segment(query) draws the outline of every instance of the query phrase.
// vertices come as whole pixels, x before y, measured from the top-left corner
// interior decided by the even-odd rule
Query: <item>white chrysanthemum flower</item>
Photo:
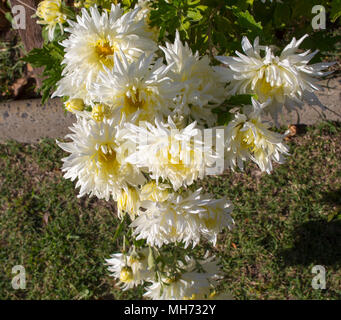
[[[178,260],[178,264],[181,265],[182,269],[186,270],[183,274],[179,274],[173,277],[169,276],[170,277],[163,276],[159,281],[151,280],[152,284],[146,288],[146,293],[143,295],[147,298],[155,300],[194,300],[210,299],[212,295],[215,282],[219,276],[219,268],[215,261],[211,260],[215,257],[208,258],[208,261],[201,263],[197,260],[204,272],[197,272],[194,268],[196,265],[194,260],[186,256],[185,259],[189,264],[185,265]]]
[[[139,191],[135,188],[130,187],[125,190],[121,190],[123,191],[118,195],[117,202],[117,206],[118,216],[121,220],[123,218],[125,213],[128,213],[131,219],[134,220],[135,217],[138,213],[139,206],[140,200]]]
[[[80,187],[79,198],[87,194],[108,200],[111,194],[115,200],[120,193],[122,189],[127,189],[128,184],[134,185],[143,184],[144,180],[143,175],[134,167],[124,161],[124,156],[125,150],[121,144],[122,138],[120,138],[120,124],[119,126],[117,116],[110,119],[105,119],[101,122],[96,121],[77,116],[77,122],[70,128],[73,133],[65,136],[73,141],[66,143],[57,142],[60,147],[71,154],[71,155],[63,159],[63,163],[62,171],[66,172],[64,177],[73,180],[78,179],[76,187]]]
[[[262,171],[269,173],[272,171],[272,160],[278,163],[282,163],[286,160],[283,155],[288,155],[288,148],[283,142],[284,135],[270,131],[269,126],[261,122],[260,113],[267,103],[261,104],[259,102],[252,98],[253,110],[244,114],[236,113],[234,118],[228,125],[226,129],[226,145],[227,149],[226,160],[230,168],[233,169],[237,166],[243,171],[243,162],[250,159],[258,165]]]
[[[145,248],[137,250],[133,250],[129,253],[125,255],[121,253],[111,255],[111,259],[106,259],[107,264],[109,265],[108,269],[112,274],[112,276],[119,280],[120,285],[123,290],[127,290],[144,283],[146,281],[150,281],[153,276],[153,272],[148,269],[148,248]]]
[[[161,247],[164,244],[184,242],[186,248],[190,244],[194,246],[198,244],[202,235],[214,245],[216,244],[217,236],[224,226],[231,228],[234,222],[229,214],[232,210],[232,205],[226,198],[218,199],[213,199],[208,195],[201,194],[201,188],[193,193],[189,192],[187,196],[183,196],[175,194],[170,195],[166,201],[160,202],[145,201],[141,202],[141,209],[137,218],[132,222],[131,227],[135,228],[134,233],[137,240],[141,239],[145,239],[149,245]]]
[[[168,64],[172,64],[172,74],[175,80],[182,85],[178,101],[179,103],[175,109],[175,113],[179,113],[183,115],[189,116],[200,123],[206,123],[212,126],[216,121],[216,115],[211,112],[212,107],[223,102],[224,98],[224,87],[214,70],[210,65],[208,56],[200,57],[197,51],[194,55],[187,43],[182,44],[177,30],[174,44],[166,43],[166,48],[159,46],[164,52]]]
[[[150,10],[151,6],[151,1],[149,0],[138,0],[138,1],[135,7],[136,8],[138,7],[139,9],[139,13],[138,11],[137,18],[138,20],[143,19],[149,19]]]
[[[154,300],[172,300],[195,299],[205,299],[205,292],[208,296],[210,293],[211,286],[206,273],[189,272],[182,275],[175,279],[162,278],[161,282],[152,282],[152,284],[146,288],[147,291],[144,295],[144,297]]]
[[[37,21],[38,24],[46,25],[48,30],[48,39],[53,42],[54,36],[54,32],[57,25],[59,25],[62,33],[63,33],[63,23],[65,23],[67,19],[67,14],[63,13],[62,6],[62,0],[44,0],[38,4],[38,8],[37,9],[36,14],[41,20]]]
[[[169,116],[168,123],[163,123],[155,119],[155,126],[147,122],[142,126],[138,126],[128,123],[126,125],[128,132],[125,137],[137,145],[136,151],[131,153],[132,154],[125,160],[141,168],[147,168],[151,174],[151,178],[157,181],[161,178],[164,180],[169,180],[175,191],[182,186],[187,186],[192,184],[196,179],[204,177],[206,168],[214,164],[216,157],[212,149],[204,145],[200,134],[200,130],[195,128],[196,124],[195,122],[183,129],[179,130]]]
[[[171,79],[167,76],[169,68],[162,63],[162,58],[158,59],[153,65],[153,54],[147,57],[143,53],[137,61],[129,63],[124,53],[120,52],[121,62],[117,53],[115,53],[114,60],[114,67],[112,70],[106,69],[106,73],[102,72],[100,74],[101,83],[95,83],[91,86],[90,91],[93,100],[104,103],[115,109],[121,108],[121,112],[127,115],[138,112],[137,120],[146,120],[153,121],[157,115],[167,116],[171,113],[170,108],[177,93],[178,87],[172,83]]]
[[[85,104],[90,105],[91,103],[91,97],[86,86],[85,82],[81,83],[74,75],[65,75],[58,81],[56,90],[53,93],[51,97],[53,98],[56,97],[68,97],[71,99],[81,99],[83,100]]]
[[[253,47],[246,36],[242,38],[242,49],[246,55],[240,53],[236,51],[237,57],[233,57],[217,56],[216,59],[228,66],[228,68],[214,67],[226,81],[229,82],[228,89],[230,95],[241,94],[257,94],[259,102],[264,103],[270,99],[271,101],[265,110],[273,115],[277,121],[277,112],[283,105],[288,108],[297,105],[301,105],[303,100],[307,97],[312,95],[317,99],[313,92],[320,88],[316,83],[319,77],[324,76],[331,72],[321,72],[334,63],[319,63],[308,65],[309,62],[318,51],[310,53],[310,50],[302,53],[297,53],[299,46],[307,36],[307,34],[297,41],[294,37],[289,45],[287,45],[279,56],[275,56],[271,48],[267,46],[259,46],[259,38],[255,38]],[[265,54],[261,54],[263,50]]]
[[[154,181],[150,181],[141,188],[140,197],[140,201],[144,201],[148,200],[156,202],[161,202],[165,201],[169,198],[170,194],[170,186],[166,184],[158,184]]]
[[[137,4],[136,4],[135,8],[139,8],[139,11],[136,17],[136,19],[141,20],[139,19],[144,19],[146,23],[145,25],[148,31],[152,32],[152,36],[155,41],[158,39],[159,33],[159,29],[157,26],[151,27],[150,26],[150,13],[152,1],[148,0],[138,0]]]
[[[123,11],[119,5],[112,5],[110,13],[104,11],[101,15],[96,6],[90,8],[90,14],[83,7],[81,16],[77,16],[77,22],[69,21],[70,27],[65,29],[70,34],[69,38],[60,43],[65,47],[65,54],[63,62],[66,65],[63,71],[63,76],[68,75],[72,77],[73,82],[76,87],[82,87],[85,85],[87,89],[93,82],[97,81],[99,72],[104,70],[104,67],[111,68],[114,66],[114,53],[120,54],[120,49],[130,62],[134,61],[143,53],[150,53],[156,50],[156,44],[150,38],[148,33],[144,30],[143,26],[145,22],[143,20],[137,21],[135,19],[138,9],[123,14]],[[57,95],[66,95],[60,89]]]

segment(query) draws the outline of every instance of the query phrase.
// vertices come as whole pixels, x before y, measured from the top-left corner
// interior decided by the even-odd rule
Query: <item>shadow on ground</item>
[[[294,245],[290,249],[286,249],[279,252],[279,256],[286,266],[301,265],[309,265],[313,263],[317,265],[332,266],[336,267],[341,266],[341,220],[339,220],[328,222],[325,220],[318,220],[316,221],[310,221],[302,224],[295,228],[292,235],[294,241]]]
[[[323,194],[323,199],[322,201],[328,204],[333,205],[340,206],[341,204],[341,187],[335,190],[332,190]]]

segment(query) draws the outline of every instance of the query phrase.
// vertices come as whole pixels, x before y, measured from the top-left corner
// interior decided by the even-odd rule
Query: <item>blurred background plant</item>
[[[33,73],[33,68],[31,66],[21,59],[27,53],[22,42],[17,30],[13,29],[12,24],[13,18],[11,12],[11,6],[9,0],[0,0],[0,91],[0,101],[4,101],[14,99],[37,97],[36,88],[36,80]]]
[[[280,48],[294,37],[299,38],[307,33],[311,36],[304,43],[301,48],[315,48],[320,50],[324,59],[327,55],[334,57],[339,54],[341,34],[340,32],[341,0],[328,1],[324,0],[288,0],[280,2],[253,0],[189,0],[185,1],[179,0],[157,0],[153,2],[151,16],[151,26],[160,26],[160,41],[164,40],[166,35],[174,35],[176,28],[180,30],[181,38],[186,40],[193,50],[197,50],[202,54],[208,53],[213,54],[231,54],[236,50],[240,50],[241,37],[246,36],[252,41],[258,35],[261,43],[271,44]],[[312,8],[316,5],[323,5],[326,10],[326,29],[314,30],[310,21],[318,14],[312,12]],[[316,59],[322,59],[320,54]]]

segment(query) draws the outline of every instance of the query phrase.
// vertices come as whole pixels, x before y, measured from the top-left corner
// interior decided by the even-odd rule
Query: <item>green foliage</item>
[[[62,46],[58,44],[58,41],[54,41],[50,43],[46,43],[42,48],[35,48],[24,57],[23,60],[29,63],[34,67],[45,67],[42,75],[43,79],[43,84],[41,89],[42,97],[42,103],[45,103],[46,101],[52,93],[56,86],[56,83],[61,79],[62,69],[62,62],[64,54]]]
[[[281,3],[267,1],[266,3],[250,0],[228,0],[224,1],[206,0],[188,0],[184,1],[176,0],[172,1],[158,0],[153,2],[153,8],[150,19],[151,25],[160,27],[160,41],[165,41],[167,37],[172,41],[177,28],[180,32],[181,38],[187,41],[193,50],[197,50],[202,54],[208,53],[212,54],[232,54],[236,49],[240,50],[240,43],[242,36],[247,36],[252,41],[256,36],[260,36],[260,41],[266,44],[281,47],[294,37],[299,37],[307,33],[311,36],[312,47],[322,50],[328,47],[331,52],[340,38],[334,35],[330,23],[334,23],[341,14],[341,0],[330,1],[322,0],[287,0]],[[327,16],[327,30],[317,31],[313,30],[311,23],[314,16],[312,9],[314,5],[322,5],[326,8]],[[322,40],[321,32],[325,35]]]
[[[25,67],[25,63],[20,60],[20,51],[22,48],[22,44],[16,42],[16,38],[12,41],[5,42],[0,42],[0,90],[2,95],[0,99],[5,99],[11,96],[11,91],[10,87],[15,81],[17,79],[21,78],[24,72]]]
[[[331,18],[332,22],[334,22],[339,18],[341,17],[341,0],[333,0],[331,6]]]

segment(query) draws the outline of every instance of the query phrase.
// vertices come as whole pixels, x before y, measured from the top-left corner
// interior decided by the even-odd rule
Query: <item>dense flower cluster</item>
[[[66,137],[70,142],[58,142],[59,146],[71,155],[63,159],[63,169],[66,178],[76,182],[80,197],[87,195],[117,202],[118,218],[129,221],[134,244],[129,250],[114,254],[107,261],[111,273],[119,282],[123,291],[147,283],[145,297],[153,299],[192,299],[229,298],[215,293],[214,288],[220,277],[219,266],[213,257],[206,256],[200,260],[188,255],[170,265],[159,267],[167,245],[184,249],[194,248],[203,240],[216,246],[220,231],[234,226],[231,202],[225,198],[218,199],[200,189],[192,191],[186,187],[212,173],[217,161],[222,160],[226,168],[243,170],[245,160],[254,161],[263,172],[271,173],[273,162],[283,163],[289,153],[284,141],[285,136],[270,130],[262,118],[264,111],[276,115],[282,107],[301,102],[306,94],[311,94],[319,88],[315,83],[317,78],[327,73],[321,72],[331,64],[325,63],[307,65],[315,53],[298,53],[298,48],[304,39],[294,40],[277,57],[269,46],[260,46],[257,38],[252,46],[245,36],[242,41],[243,54],[236,52],[238,57],[215,56],[224,66],[212,66],[209,56],[200,56],[181,40],[177,31],[174,41],[160,47],[156,42],[157,28],[150,28],[148,24],[150,7],[148,1],[143,0],[133,9],[126,12],[118,5],[112,5],[110,10],[101,10],[90,1],[80,1],[79,6],[84,6],[75,20],[68,20],[65,30],[69,37],[60,43],[65,48],[63,76],[53,95],[65,98],[65,108],[76,115],[77,120]],[[55,26],[67,22],[59,0],[44,0],[39,6],[37,14],[47,26],[52,40]],[[218,126],[216,109],[227,99],[236,94],[253,94],[252,103],[239,109],[224,126]],[[209,129],[219,133],[207,140]],[[127,234],[127,242],[132,240]]]
[[[241,94],[256,94],[261,103],[269,102],[264,110],[276,117],[283,106],[288,108],[302,105],[303,100],[312,96],[317,99],[314,94],[314,90],[320,90],[316,82],[320,76],[324,76],[330,73],[321,71],[332,65],[334,63],[320,63],[308,65],[309,61],[316,55],[317,51],[311,53],[308,51],[302,53],[298,53],[299,46],[308,35],[304,35],[300,40],[293,39],[283,50],[279,56],[274,55],[273,50],[268,46],[260,46],[258,36],[254,41],[253,46],[245,36],[242,41],[242,49],[246,55],[236,52],[239,57],[231,57],[217,56],[216,58],[228,67],[228,72],[225,68],[219,67],[215,68],[228,83],[228,91],[230,95]]]

